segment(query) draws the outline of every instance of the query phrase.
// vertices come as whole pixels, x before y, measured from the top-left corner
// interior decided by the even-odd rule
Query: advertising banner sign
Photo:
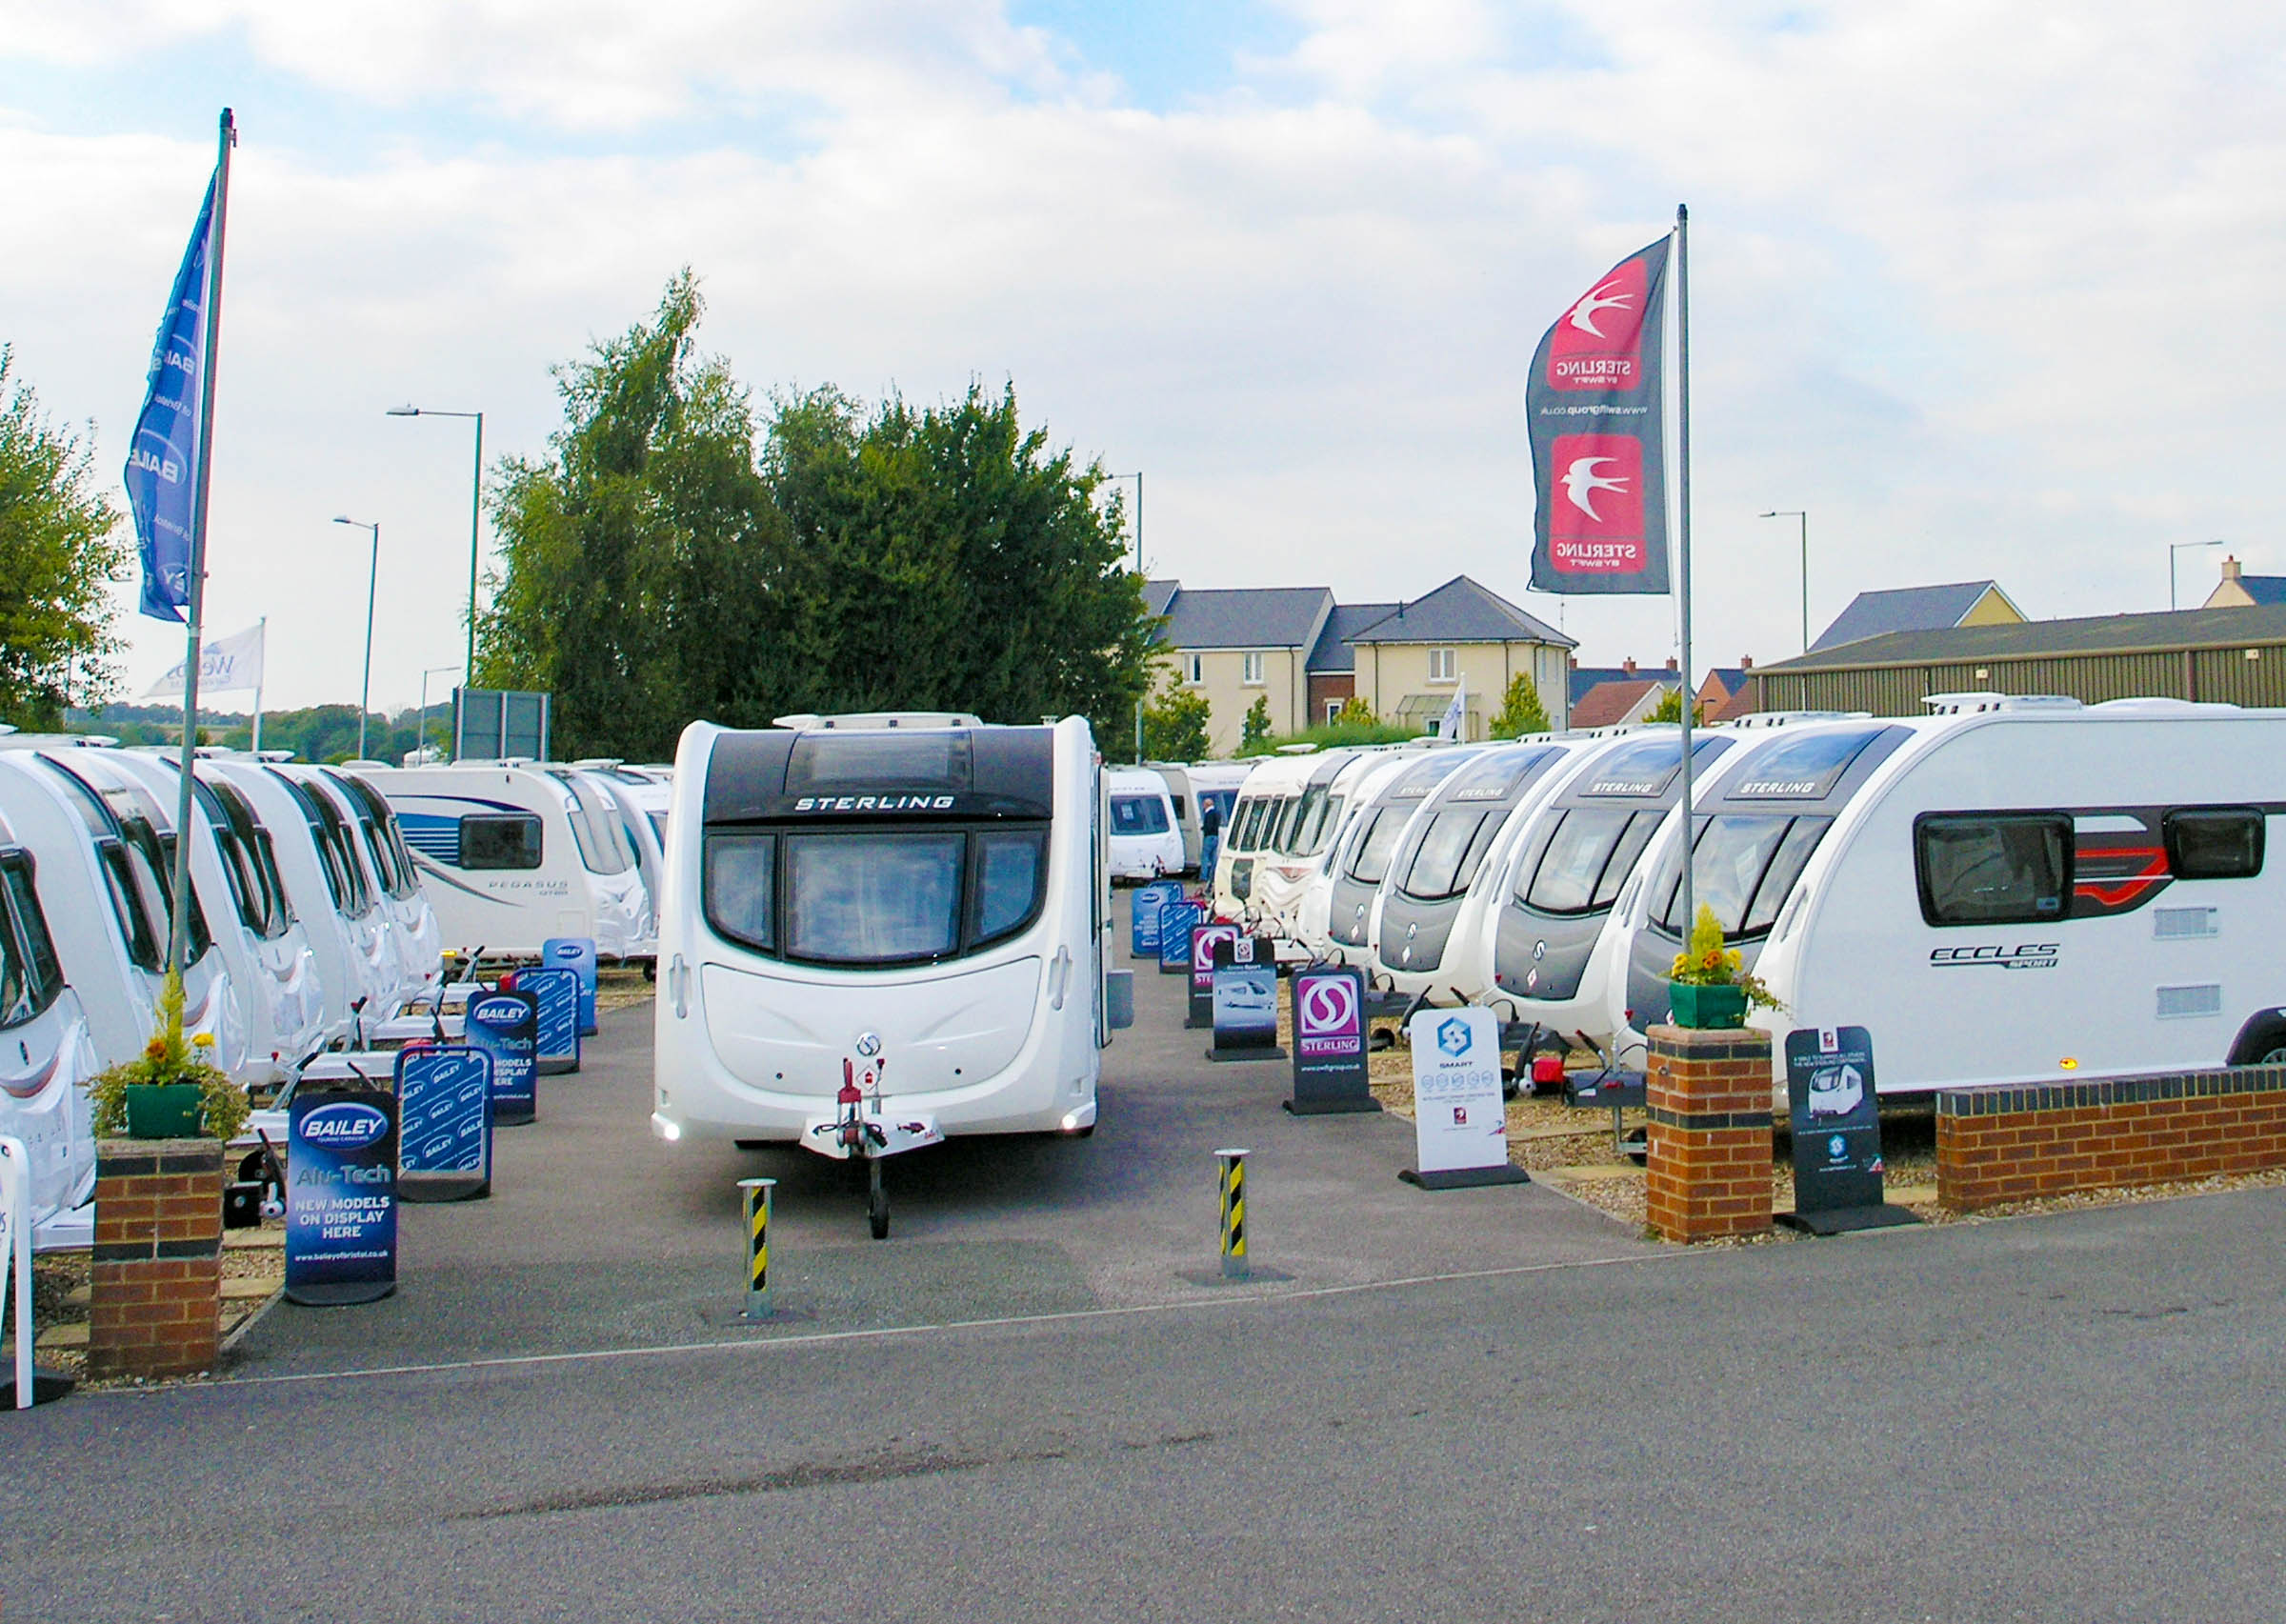
[[[598,969],[595,944],[591,938],[552,938],[543,942],[541,963],[544,968],[571,970],[578,975],[580,993],[578,1018],[579,1035],[595,1035],[598,1030],[596,1002]]]
[[[492,1070],[492,1119],[495,1126],[523,1124],[532,1121],[536,1114],[535,1061],[537,1000],[531,992],[506,991],[476,993],[468,1001],[464,1030],[467,1043],[489,1055]]]
[[[1545,334],[1534,358],[1525,399],[1536,496],[1531,586],[1557,593],[1665,593],[1670,590],[1664,441],[1664,293],[1670,239],[1664,236],[1618,264],[1585,292]]]
[[[578,1072],[581,1060],[580,1008],[582,990],[577,972],[569,969],[523,969],[503,979],[510,990],[532,993],[536,1000],[535,1068],[540,1074],[555,1074]]]
[[[1408,1025],[1414,1082],[1417,1168],[1400,1175],[1430,1190],[1529,1181],[1523,1171],[1509,1162],[1497,1018],[1487,1009],[1470,1007],[1454,1010],[1422,1009]]]
[[[1785,1040],[1795,1201],[1793,1226],[1822,1233],[1918,1221],[1906,1210],[1885,1205],[1883,1157],[1871,1037],[1862,1026],[1794,1030]]]
[[[1313,965],[1296,969],[1290,982],[1293,1030],[1293,1094],[1286,1109],[1297,1114],[1370,1112],[1380,1110],[1368,1086],[1365,985],[1362,972],[1354,968]]]
[[[285,1296],[301,1305],[333,1305],[378,1300],[393,1292],[396,1273],[396,1179],[398,1141],[394,1096],[380,1089],[333,1089],[306,1084],[292,1094],[289,1116],[285,1271]]]
[[[1188,974],[1191,967],[1191,931],[1204,920],[1204,912],[1194,904],[1180,898],[1162,902],[1158,912],[1158,932],[1157,946],[1159,969],[1162,974]]]
[[[491,1152],[491,1061],[485,1052],[466,1045],[422,1045],[399,1051],[394,1073],[399,1110],[399,1198],[408,1201],[439,1201],[464,1199],[489,1195]]]
[[[1187,1029],[1210,1029],[1213,1024],[1213,968],[1216,944],[1236,940],[1241,932],[1236,925],[1225,922],[1193,924],[1188,936],[1190,947],[1190,972]]]
[[[1278,1003],[1274,948],[1269,939],[1238,936],[1213,943],[1211,977],[1212,1015],[1213,1041],[1207,1057],[1217,1061],[1284,1059],[1286,1053],[1277,1047]]]
[[[1137,958],[1156,957],[1160,952],[1162,908],[1170,901],[1179,901],[1182,896],[1180,885],[1162,881],[1139,887],[1131,895],[1131,953]]]

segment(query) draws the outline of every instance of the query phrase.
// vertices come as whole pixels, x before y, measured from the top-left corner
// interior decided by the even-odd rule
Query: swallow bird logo
[[[1617,459],[1607,456],[1586,456],[1572,461],[1561,480],[1571,503],[1592,520],[1601,523],[1604,515],[1598,513],[1591,499],[1595,492],[1607,491],[1626,495],[1629,483],[1627,477],[1601,474],[1597,471],[1598,466],[1615,463]]]
[[[1568,315],[1569,325],[1598,339],[1609,336],[1595,325],[1595,317],[1606,310],[1631,311],[1634,308],[1633,291],[1613,291],[1622,286],[1617,280],[1609,280],[1593,289],[1574,306]]]

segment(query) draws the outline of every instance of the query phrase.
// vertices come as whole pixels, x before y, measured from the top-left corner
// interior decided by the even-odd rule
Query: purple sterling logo
[[[1345,974],[1314,975],[1305,972],[1297,978],[1295,1003],[1298,1053],[1305,1057],[1347,1055],[1362,1053],[1362,1036],[1358,1000],[1354,979]]]

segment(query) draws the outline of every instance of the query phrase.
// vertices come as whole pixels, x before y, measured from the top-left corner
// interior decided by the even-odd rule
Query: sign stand
[[[535,1073],[545,1075],[578,1073],[581,1062],[581,1000],[584,993],[577,971],[569,968],[525,968],[502,977],[502,990],[530,992],[535,997]]]
[[[1161,952],[1161,911],[1168,903],[1183,901],[1181,887],[1173,882],[1158,881],[1138,888],[1131,893],[1131,956],[1138,960],[1159,958]]]
[[[390,1295],[395,1289],[397,1224],[395,1185],[398,1158],[396,1100],[386,1089],[314,1086],[307,1082],[294,1093],[290,1110],[284,1294],[289,1301],[307,1306],[334,1306],[373,1301]]]
[[[1813,1234],[1825,1235],[1921,1222],[1911,1211],[1886,1203],[1877,1097],[1870,1034],[1862,1026],[1795,1030],[1785,1042],[1796,1211],[1776,1215],[1777,1222]]]
[[[1407,1025],[1414,1065],[1417,1168],[1401,1171],[1399,1178],[1426,1190],[1437,1191],[1532,1182],[1525,1171],[1508,1160],[1505,1102],[1502,1097],[1498,1019],[1488,1009],[1471,1007],[1455,1010],[1421,1010]]]
[[[1276,1060],[1288,1057],[1277,1045],[1277,981],[1274,944],[1268,938],[1239,936],[1213,943],[1210,989],[1213,1040],[1206,1057],[1216,1062]]]
[[[538,1001],[529,992],[490,992],[471,995],[464,1019],[465,1042],[486,1053],[491,1061],[491,1117],[494,1127],[531,1123],[536,1116],[535,1052]]]
[[[1293,1030],[1293,1097],[1283,1103],[1289,1113],[1303,1115],[1380,1112],[1382,1108],[1369,1089],[1363,972],[1354,968],[1313,965],[1296,969],[1290,982]]]
[[[488,1197],[491,1178],[492,1063],[489,1053],[468,1045],[428,1046],[400,1050],[394,1066],[399,1113],[398,1199],[408,1202],[441,1202]]]
[[[1158,912],[1157,963],[1160,973],[1166,975],[1188,974],[1191,967],[1191,932],[1206,918],[1193,904],[1179,898],[1161,902]]]
[[[1216,944],[1237,940],[1240,933],[1237,925],[1217,921],[1193,924],[1188,931],[1189,959],[1189,992],[1185,1029],[1211,1030],[1213,1025],[1213,968]],[[1162,913],[1163,920],[1173,909]]]

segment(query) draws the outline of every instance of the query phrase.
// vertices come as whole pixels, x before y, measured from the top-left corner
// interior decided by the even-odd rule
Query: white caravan
[[[58,764],[70,757],[103,755],[102,751],[0,749],[0,814],[33,858],[35,889],[64,973],[85,1012],[98,1062],[103,1068],[137,1057],[158,1027],[171,919],[170,846],[147,812],[149,796],[104,790]],[[246,1022],[192,885],[183,981],[185,1035],[211,1035],[215,1065],[241,1075],[247,1061]]]
[[[96,1153],[85,1086],[99,1067],[86,1014],[65,973],[35,885],[36,857],[0,817],[0,1134],[22,1139],[29,1153],[30,1219],[37,1245],[59,1217],[84,1205],[92,1194]]]
[[[333,794],[336,804],[350,815],[370,877],[376,883],[398,947],[400,959],[399,1002],[408,1008],[433,999],[443,977],[443,935],[396,816],[384,796],[351,763],[339,768],[315,769],[316,775]]]
[[[282,1082],[326,1041],[325,1009],[315,956],[307,932],[288,901],[272,854],[274,842],[250,802],[233,787],[204,772],[194,772],[191,860],[192,887],[206,912],[248,1025],[249,1058],[242,1081],[262,1087]],[[66,761],[90,778],[108,772],[137,783],[164,811],[164,825],[170,825],[179,801],[179,755],[139,750],[74,752]]]
[[[1292,823],[1313,768],[1313,752],[1296,751],[1265,757],[1253,763],[1240,788],[1229,824],[1224,829],[1211,892],[1213,916],[1244,922],[1252,918],[1255,872],[1264,854],[1274,851],[1280,827]]]
[[[1457,745],[1403,758],[1403,767],[1362,787],[1356,800],[1357,813],[1328,857],[1326,935],[1323,956],[1334,963],[1369,968],[1373,957],[1373,913],[1393,855],[1412,820],[1443,779],[1480,752],[1481,746]]]
[[[880,1086],[893,1105],[953,1134],[1093,1131],[1101,1047],[1110,1040],[1105,988],[1110,912],[1094,746],[1085,720],[1069,717],[1052,727],[997,727],[908,715],[892,731],[803,717],[801,727],[735,732],[699,722],[685,730],[677,758],[656,1011],[655,1133],[663,1138],[792,1143],[835,1118],[846,1061],[889,1065]]]
[[[533,959],[551,937],[589,937],[606,961],[625,959],[647,930],[647,904],[640,876],[592,787],[568,769],[473,760],[439,767],[368,772],[367,778],[391,803],[417,863],[447,943],[458,949],[484,948],[489,957]]]
[[[1182,836],[1185,870],[1204,874],[1204,818],[1210,806],[1214,810],[1219,846],[1222,830],[1227,832],[1241,785],[1253,768],[1250,762],[1205,762],[1189,764],[1147,763],[1166,779]]]
[[[1562,1034],[1604,1042],[1616,1028],[1607,1015],[1607,988],[1624,980],[1624,948],[1612,927],[1614,910],[1660,824],[1678,800],[1681,754],[1678,728],[1661,724],[1627,730],[1580,753],[1517,837],[1504,872],[1489,880],[1495,889],[1481,928],[1490,937],[1474,951],[1490,955],[1492,987],[1478,999],[1510,1022],[1534,1022]],[[1737,743],[1735,733],[1694,732],[1694,773],[1705,773]]]
[[[1300,907],[1307,882],[1342,820],[1344,781],[1354,782],[1355,774],[1348,772],[1360,757],[1355,750],[1342,750],[1311,754],[1299,795],[1270,828],[1267,844],[1255,854],[1248,916],[1253,930],[1287,945],[1297,957]]]
[[[1108,808],[1108,838],[1112,877],[1150,882],[1184,868],[1183,841],[1167,779],[1152,769],[1108,768],[1102,774]]]
[[[1353,839],[1382,793],[1420,755],[1420,749],[1410,745],[1359,751],[1336,778],[1332,792],[1342,802],[1337,814],[1330,819],[1331,832],[1322,852],[1311,867],[1293,910],[1295,922],[1293,933],[1305,955],[1315,961],[1327,958],[1332,945],[1329,924],[1332,892],[1337,872],[1347,860]]]
[[[1769,742],[1699,802],[1695,883],[1786,1010],[1752,1017],[1774,1035],[1774,1092],[1782,1086],[1785,1032],[1856,1024],[1872,1034],[1881,1094],[2286,1060],[2286,974],[2274,962],[2286,920],[2286,873],[2267,864],[2267,829],[2286,812],[2279,762],[2286,759],[2286,713],[2152,698],[2099,703],[1981,694],[1931,696],[1936,715],[1858,723]],[[1672,882],[1663,869],[1633,912],[1668,913]],[[1642,932],[1638,962],[1676,951],[1656,927]],[[1638,1017],[1659,1003],[1664,986],[1639,993]]]
[[[1464,1005],[1490,988],[1491,967],[1486,920],[1500,905],[1496,878],[1536,810],[1564,780],[1564,767],[1593,747],[1591,740],[1571,736],[1531,739],[1484,750],[1437,785],[1400,837],[1369,916],[1374,982],[1410,996],[1427,995],[1430,1004]]]
[[[629,956],[649,966],[655,961],[657,922],[663,910],[665,866],[663,833],[672,789],[649,778],[613,769],[581,769],[613,815],[635,861],[645,890],[647,932],[636,940]],[[658,809],[655,821],[647,802],[655,797]]]

